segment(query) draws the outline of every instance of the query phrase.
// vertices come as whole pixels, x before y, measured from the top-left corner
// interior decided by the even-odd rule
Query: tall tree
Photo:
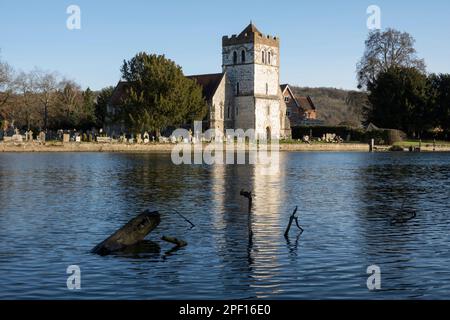
[[[365,52],[357,67],[357,77],[360,88],[366,89],[370,83],[373,83],[381,72],[386,72],[391,68],[400,67],[411,68],[415,68],[424,73],[426,68],[424,60],[418,58],[416,50],[414,47],[415,39],[409,34],[405,32],[401,32],[394,29],[388,29],[383,32],[379,30],[370,33],[365,43]]]
[[[81,88],[78,84],[71,80],[63,79],[60,83],[58,93],[57,106],[56,111],[52,113],[51,118],[52,127],[56,129],[57,128],[73,128],[77,127],[79,122],[83,101],[82,96],[82,92]]]
[[[105,88],[101,90],[97,97],[95,105],[95,117],[97,121],[97,126],[100,127],[104,127],[107,115],[107,106],[112,96],[114,89],[115,88],[110,86]]]
[[[96,125],[95,112],[95,95],[93,91],[88,87],[82,94],[83,101],[82,106],[82,115],[80,119],[80,126],[85,129],[89,129]]]
[[[207,112],[207,105],[202,95],[202,89],[195,81],[188,79],[184,76],[181,68],[163,55],[150,55],[146,53],[140,53],[128,61],[124,61],[122,68],[122,77],[130,84],[122,112],[123,118],[136,132],[149,131],[155,131],[158,136],[162,130],[170,126],[178,126],[196,120],[202,120]]]
[[[55,73],[45,72],[41,70],[37,69],[33,72],[36,78],[36,85],[38,97],[42,107],[43,117],[43,129],[47,130],[48,126],[49,110],[54,104],[56,100],[56,93],[58,86],[57,76]]]
[[[434,107],[434,113],[435,125],[440,127],[446,131],[450,131],[450,74],[433,74],[429,76],[430,86],[430,95],[431,103]]]
[[[368,84],[370,106],[366,110],[367,122],[371,122],[380,127],[403,130],[412,135],[419,134],[432,126],[432,113],[429,108],[428,97],[428,83],[427,76],[414,68],[393,67],[379,74],[376,80]]]
[[[17,105],[16,107],[24,119],[24,125],[29,129],[32,127],[36,127],[39,125],[35,122],[39,122],[38,115],[39,114],[37,109],[36,80],[34,73],[30,73],[20,72],[15,81],[16,91],[18,95],[17,100]]]

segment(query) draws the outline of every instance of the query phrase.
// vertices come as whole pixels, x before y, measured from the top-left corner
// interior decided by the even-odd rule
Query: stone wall
[[[281,138],[280,107],[280,99],[256,98],[255,101],[255,127],[257,136],[261,139],[265,139],[267,136],[267,130],[269,127],[270,131],[271,138]]]
[[[251,129],[255,129],[255,104],[253,96],[241,96],[239,97],[235,97],[234,101],[235,109],[235,129],[242,129],[246,130]]]
[[[223,77],[212,99],[210,109],[210,129],[215,128],[218,132],[223,133],[224,131],[224,124],[226,96],[226,77]]]

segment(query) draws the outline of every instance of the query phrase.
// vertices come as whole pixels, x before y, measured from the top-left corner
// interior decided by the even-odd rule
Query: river
[[[173,165],[168,154],[60,153],[26,154],[0,154],[0,299],[408,299],[450,299],[450,154],[370,153],[285,153],[280,156],[280,174],[264,175],[254,165]],[[162,217],[161,224],[148,237],[147,245],[142,249],[102,257],[91,254],[89,250],[147,207],[158,209]],[[367,267],[377,265],[381,270],[381,290],[369,291],[367,285]],[[76,264],[80,268],[81,290],[68,290],[66,267]],[[299,221],[304,230],[302,234],[293,226],[288,240],[282,235],[296,205],[299,209]],[[404,209],[416,211],[417,217],[404,224],[392,224],[391,220],[401,209],[404,202]],[[188,246],[172,252],[172,246],[160,240],[163,235],[178,237],[188,242]],[[253,190],[254,196],[252,214],[247,214],[247,201],[239,195],[240,189]],[[196,225],[193,229],[171,209],[176,209]]]

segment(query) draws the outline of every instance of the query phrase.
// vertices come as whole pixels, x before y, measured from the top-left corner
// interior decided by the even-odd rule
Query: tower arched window
[[[268,60],[267,58],[268,62],[266,63],[271,64],[271,52],[268,52]]]
[[[266,83],[266,95],[268,95],[268,89],[269,91],[268,84],[268,83]]]
[[[233,53],[233,64],[237,64],[237,53],[235,50]]]
[[[262,63],[265,64],[265,52],[263,49],[262,54]]]
[[[241,59],[242,63],[245,63],[246,61],[246,55],[245,50],[242,50],[241,53]]]

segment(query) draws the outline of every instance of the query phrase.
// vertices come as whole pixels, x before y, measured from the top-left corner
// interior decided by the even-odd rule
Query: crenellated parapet
[[[235,34],[231,36],[223,36],[222,41],[222,46],[224,47],[228,46],[239,45],[247,43],[261,44],[270,46],[275,47],[279,47],[280,43],[280,39],[278,37],[269,35],[265,35],[258,30],[252,23],[245,30],[238,35]]]

